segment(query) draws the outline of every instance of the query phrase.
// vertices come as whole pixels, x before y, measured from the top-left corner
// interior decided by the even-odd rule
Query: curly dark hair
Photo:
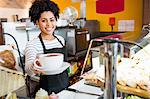
[[[29,10],[29,16],[31,19],[31,23],[32,21],[35,25],[36,23],[36,21],[39,20],[39,19],[41,15],[44,11],[51,11],[54,15],[56,19],[56,21],[59,17],[59,10],[60,10],[57,4],[52,1],[48,0],[35,0],[32,4],[32,5]]]

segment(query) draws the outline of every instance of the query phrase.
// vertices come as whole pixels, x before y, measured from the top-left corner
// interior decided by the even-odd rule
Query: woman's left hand
[[[36,58],[33,65],[33,70],[35,74],[45,74],[45,71],[43,69],[42,71],[41,64],[38,58]]]
[[[45,71],[37,68],[35,67],[34,66],[33,70],[35,74],[45,74]]]

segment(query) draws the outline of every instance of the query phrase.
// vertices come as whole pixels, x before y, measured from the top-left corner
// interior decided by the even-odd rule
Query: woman
[[[40,77],[39,86],[45,90],[49,93],[49,95],[53,92],[57,93],[64,89],[64,88],[68,87],[69,83],[68,82],[68,75],[67,70],[65,70],[61,73],[52,75],[46,75],[45,76],[44,71],[37,69],[33,68],[34,66],[33,64],[37,54],[40,53],[45,53],[43,54],[52,53],[61,53],[65,54],[65,43],[64,39],[60,36],[56,35],[54,35],[54,32],[56,28],[56,22],[59,17],[59,9],[57,5],[53,1],[47,0],[35,0],[32,5],[29,11],[29,15],[31,19],[31,21],[35,23],[39,28],[41,32],[38,37],[27,43],[25,50],[25,69],[28,74],[28,75],[32,76],[36,74],[40,73]]]

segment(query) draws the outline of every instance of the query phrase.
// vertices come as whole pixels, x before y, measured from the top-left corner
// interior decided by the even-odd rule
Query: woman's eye
[[[52,19],[46,20],[48,19],[44,19],[40,21],[44,23],[49,22],[54,22],[55,20],[56,19]]]
[[[42,20],[42,22],[46,22],[46,20]]]
[[[56,21],[54,19],[50,19],[51,23],[52,22]]]

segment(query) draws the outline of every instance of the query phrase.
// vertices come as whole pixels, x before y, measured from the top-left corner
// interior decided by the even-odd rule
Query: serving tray
[[[117,84],[117,89],[119,92],[123,92],[124,93],[136,95],[140,96],[144,98],[148,98],[149,99],[150,97],[150,92],[142,89],[129,87],[130,86],[123,86],[119,84]],[[86,84],[94,86],[101,87],[103,90],[104,88],[104,82],[103,82],[99,80],[94,80],[96,81],[92,80],[85,80],[85,84]]]

